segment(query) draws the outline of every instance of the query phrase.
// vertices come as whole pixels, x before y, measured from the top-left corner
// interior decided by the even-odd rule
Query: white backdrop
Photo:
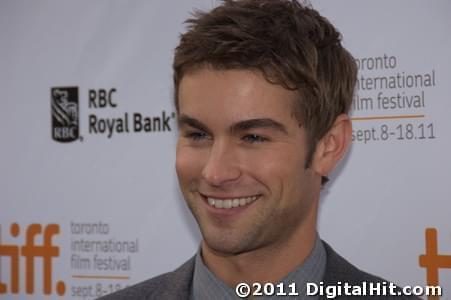
[[[59,294],[65,299],[90,299],[175,268],[195,253],[200,239],[198,230],[179,193],[174,168],[176,130],[173,116],[171,67],[173,50],[184,27],[183,22],[194,8],[210,9],[216,2],[207,0],[171,1],[11,1],[0,1],[0,299],[57,299]],[[444,260],[451,261],[450,192],[449,177],[451,145],[451,98],[451,1],[357,1],[313,1],[313,5],[342,31],[345,45],[359,61],[359,88],[353,113],[354,141],[349,154],[324,191],[320,214],[320,235],[357,266],[402,285],[427,285],[426,269],[420,266],[419,257],[426,252],[425,229],[437,229],[438,255],[448,255]],[[72,120],[79,133],[75,141],[63,143],[52,139],[53,118]],[[451,262],[439,266],[439,283],[446,290],[443,299],[451,299]],[[78,111],[70,115],[55,113],[53,101],[70,101]],[[147,116],[151,120],[146,131],[139,126]],[[115,129],[109,134],[108,126]]]

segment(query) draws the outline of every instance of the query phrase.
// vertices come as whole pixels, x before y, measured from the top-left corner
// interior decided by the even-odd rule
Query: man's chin
[[[219,234],[213,237],[209,237],[208,235],[204,235],[203,248],[207,248],[207,250],[221,256],[230,256],[237,255],[246,251],[245,248],[240,240],[236,238],[222,236],[221,238]]]

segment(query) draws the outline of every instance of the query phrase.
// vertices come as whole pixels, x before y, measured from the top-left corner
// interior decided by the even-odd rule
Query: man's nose
[[[202,172],[202,176],[208,184],[218,187],[225,185],[225,184],[233,182],[238,179],[241,175],[238,158],[234,149],[233,145],[228,144],[226,141],[215,141],[208,152]]]

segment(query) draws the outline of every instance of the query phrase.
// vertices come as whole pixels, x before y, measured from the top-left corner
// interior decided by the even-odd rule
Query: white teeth
[[[207,199],[208,203],[210,206],[214,206],[215,208],[228,209],[235,207],[242,206],[244,206],[251,203],[256,200],[259,196],[252,196],[250,197],[237,198],[229,199],[217,199],[208,197]]]
[[[223,203],[224,201],[219,200],[219,201],[215,199],[214,202],[215,202],[214,205],[216,208],[223,208]]]
[[[228,199],[229,200],[224,200],[223,203],[223,208],[226,208],[227,209],[232,207],[232,200]]]

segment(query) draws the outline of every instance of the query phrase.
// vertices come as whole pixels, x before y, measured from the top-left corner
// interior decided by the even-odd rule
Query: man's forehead
[[[200,102],[204,105],[217,100],[216,104],[223,102],[224,105],[229,105],[238,104],[242,105],[249,104],[255,110],[264,109],[264,105],[271,101],[272,106],[280,106],[287,107],[297,101],[299,96],[297,92],[292,90],[287,89],[281,85],[269,82],[260,72],[246,69],[218,70],[207,68],[202,68],[184,75],[180,84],[178,94],[179,106],[188,101],[190,106]]]

